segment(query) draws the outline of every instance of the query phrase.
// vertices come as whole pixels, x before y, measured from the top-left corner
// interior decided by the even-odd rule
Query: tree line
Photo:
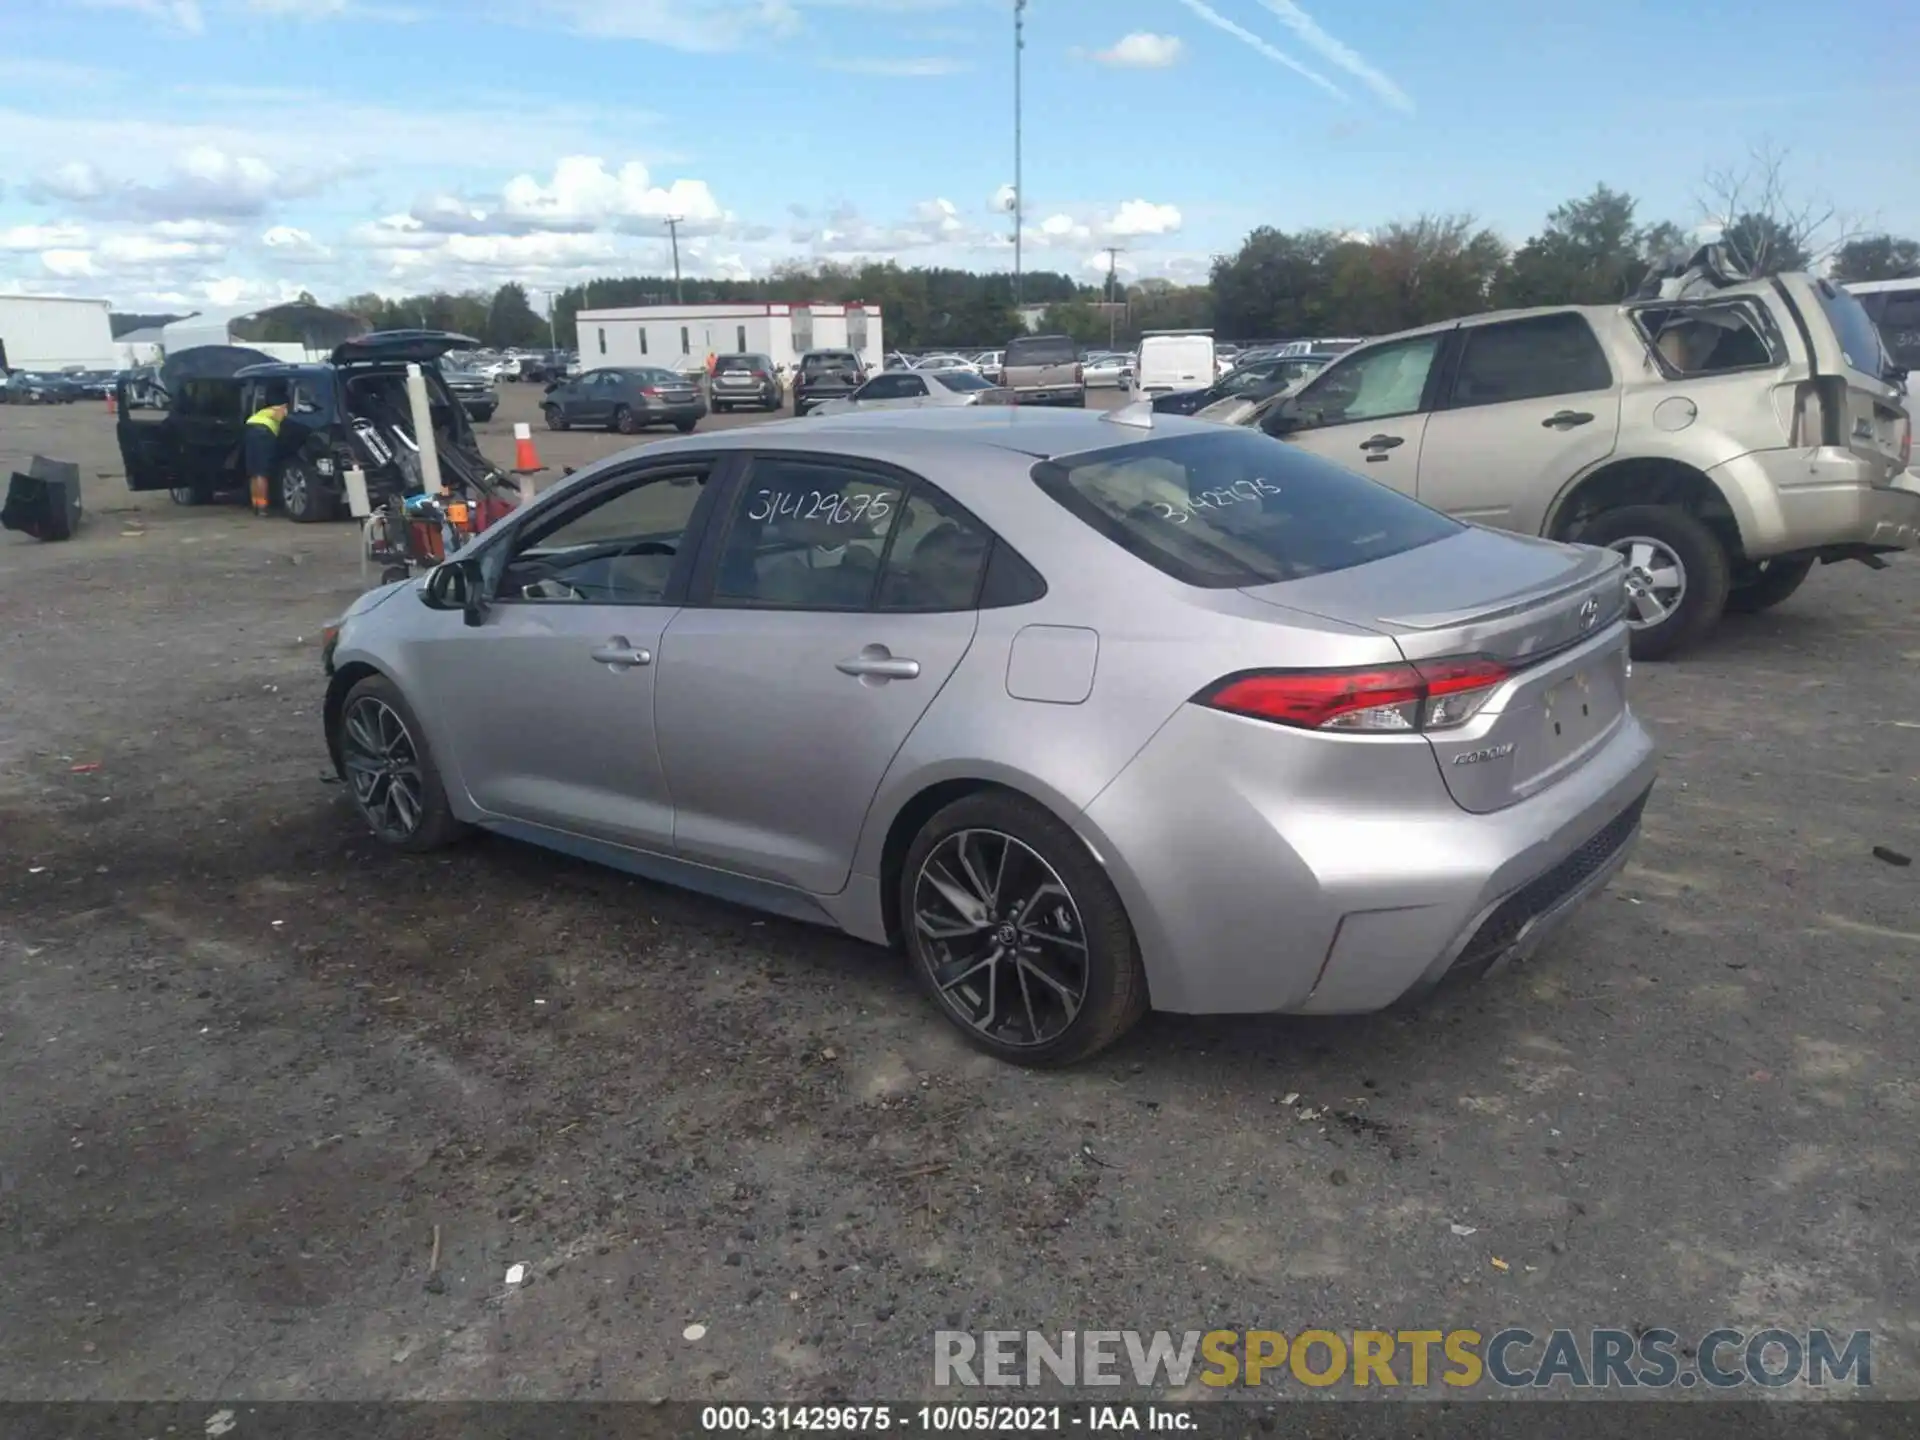
[[[1131,345],[1144,330],[1210,328],[1223,340],[1376,335],[1486,310],[1538,305],[1615,303],[1631,296],[1652,270],[1687,250],[1689,233],[1675,222],[1643,219],[1635,197],[1602,184],[1550,211],[1539,231],[1515,247],[1468,215],[1430,215],[1389,223],[1370,233],[1256,227],[1232,253],[1215,256],[1205,284],[1182,285],[1154,278],[1127,283],[1087,283],[1058,272],[1026,272],[1018,297],[1025,306],[1044,306],[1037,328],[1092,344]],[[652,275],[596,279],[555,296],[551,325],[518,282],[487,292],[352,296],[340,306],[379,328],[438,328],[469,334],[496,348],[572,347],[580,310],[669,303],[864,302],[881,306],[887,347],[913,350],[995,348],[1022,329],[1011,274],[873,262],[784,265],[765,277],[737,280]],[[1885,233],[1862,233],[1828,208],[1798,201],[1783,182],[1781,158],[1761,148],[1747,169],[1708,176],[1701,207],[1724,218],[1719,242],[1735,262],[1756,275],[1823,265],[1840,282],[1920,277],[1920,241]]]

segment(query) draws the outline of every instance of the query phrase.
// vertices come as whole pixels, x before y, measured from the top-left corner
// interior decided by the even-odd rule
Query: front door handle
[[[1567,429],[1590,423],[1596,418],[1592,413],[1563,410],[1541,421],[1543,428],[1552,428]]]
[[[625,638],[616,636],[591,652],[592,660],[619,670],[649,665],[653,658],[647,649],[635,647]]]
[[[1386,451],[1398,447],[1404,443],[1403,437],[1383,434],[1377,434],[1360,443],[1360,448],[1365,451],[1374,452]]]
[[[917,660],[894,656],[884,645],[868,645],[857,655],[836,663],[836,669],[849,676],[882,681],[915,679],[920,675],[921,667]]]

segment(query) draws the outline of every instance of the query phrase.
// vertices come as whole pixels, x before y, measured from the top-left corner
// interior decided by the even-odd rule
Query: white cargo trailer
[[[583,370],[617,366],[656,366],[685,373],[703,369],[707,354],[765,354],[778,365],[791,367],[808,348],[854,348],[871,369],[878,369],[883,350],[880,307],[863,305],[757,303],[643,306],[582,310],[576,315],[577,343]]]
[[[112,338],[109,301],[34,296],[0,295],[0,369],[53,372],[72,369],[109,370],[120,368],[119,349]]]

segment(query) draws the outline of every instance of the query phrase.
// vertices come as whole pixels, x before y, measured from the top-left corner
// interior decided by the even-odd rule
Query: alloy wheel
[[[1664,542],[1647,536],[1628,536],[1612,541],[1610,547],[1625,557],[1627,563],[1626,582],[1629,628],[1648,629],[1667,621],[1684,601],[1687,590],[1687,578],[1684,564],[1676,552]]]
[[[944,838],[927,856],[914,880],[912,920],[919,938],[919,952],[943,1005],[964,1025],[1001,1045],[1023,1048],[1042,1046],[1056,1039],[1073,1023],[1086,999],[1089,975],[1088,946],[1078,906],[1053,867],[1026,843],[996,830],[966,829]]]
[[[425,813],[424,779],[418,749],[403,720],[393,708],[373,695],[363,695],[349,707],[342,724],[342,762],[357,803],[380,837],[394,842],[408,840],[418,828]]]
[[[301,517],[307,514],[312,502],[309,485],[303,468],[297,465],[289,465],[283,471],[280,483],[282,508],[289,517]]]

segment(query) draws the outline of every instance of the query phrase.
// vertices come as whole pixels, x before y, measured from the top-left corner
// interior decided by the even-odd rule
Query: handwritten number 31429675
[[[863,518],[870,521],[881,521],[891,513],[892,503],[886,494],[844,496],[838,493],[812,492],[788,492],[763,489],[756,494],[747,518],[751,521],[760,522],[778,518],[818,520],[837,525],[849,524]]]
[[[1152,502],[1159,518],[1175,524],[1185,524],[1196,514],[1240,503],[1258,500],[1265,496],[1276,496],[1282,493],[1279,487],[1263,479],[1254,478],[1235,481],[1228,486],[1194,493],[1186,504],[1178,505],[1161,501]]]

